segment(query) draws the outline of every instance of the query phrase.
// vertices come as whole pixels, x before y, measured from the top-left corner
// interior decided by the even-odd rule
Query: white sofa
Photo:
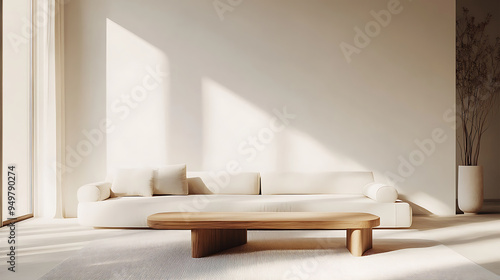
[[[266,212],[281,211],[300,212],[304,211],[325,212],[363,212],[375,214],[381,218],[380,227],[387,228],[409,227],[412,222],[412,210],[409,204],[396,199],[398,194],[394,188],[374,183],[372,172],[275,173],[240,173],[230,176],[226,173],[215,174],[210,172],[187,172],[188,195],[157,195],[149,197],[130,196],[126,197],[113,197],[111,182],[102,182],[85,185],[78,190],[78,215],[79,223],[86,226],[103,227],[136,228],[147,227],[147,216],[158,212],[192,212],[197,211],[206,212],[210,211],[229,212]]]

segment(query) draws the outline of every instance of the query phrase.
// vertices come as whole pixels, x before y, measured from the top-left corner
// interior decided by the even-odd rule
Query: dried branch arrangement
[[[488,117],[495,108],[500,88],[500,38],[490,39],[485,30],[490,22],[492,15],[488,14],[483,22],[476,22],[475,18],[469,15],[468,9],[464,8],[462,17],[457,19],[456,26],[456,80],[457,102],[457,140],[460,151],[462,165],[478,165],[482,137],[488,126]]]

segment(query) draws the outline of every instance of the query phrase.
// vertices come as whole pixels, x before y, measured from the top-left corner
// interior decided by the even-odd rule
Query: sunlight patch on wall
[[[280,152],[279,154],[282,171],[303,171],[307,172],[334,171],[372,171],[342,153],[337,153],[321,144],[321,143],[306,133],[292,127],[277,139],[280,146]]]
[[[269,126],[269,122],[272,117],[270,112],[266,112],[242,98],[224,86],[208,78],[202,78],[202,105],[203,115],[202,119],[203,139],[203,149],[202,165],[205,170],[224,169],[227,163],[232,160],[238,161],[245,169],[249,168],[249,163],[253,165],[258,162],[267,166],[275,164],[275,155],[276,148],[270,141],[264,140],[266,144],[259,140],[258,133],[264,128]]]
[[[368,170],[364,166],[345,156],[339,156],[311,136],[295,128],[292,124],[301,117],[284,103],[281,107],[271,108],[266,111],[243,98],[241,96],[213,80],[205,77],[202,81],[203,117],[203,165],[206,170],[222,170],[226,168],[227,163],[235,161],[243,171],[336,171],[351,171]]]
[[[107,18],[106,31],[106,75],[107,125],[107,162],[108,170],[120,167],[155,166],[167,163],[168,159],[167,151],[168,143],[168,125],[167,112],[169,104],[169,66],[168,59],[165,53],[111,20]]]

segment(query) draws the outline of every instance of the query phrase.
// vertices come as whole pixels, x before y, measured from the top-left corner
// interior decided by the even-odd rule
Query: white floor
[[[118,229],[96,229],[78,226],[76,219],[54,220],[33,219],[16,224],[16,273],[7,270],[6,260],[7,248],[7,239],[9,235],[9,227],[0,228],[0,279],[37,279],[49,271],[62,261],[71,256],[86,245],[90,241],[119,235],[124,231],[131,231]],[[415,216],[413,226],[409,229],[377,229],[374,234],[374,246],[378,236],[386,238],[392,235],[407,238],[420,238],[439,242],[472,261],[500,276],[500,214],[485,214],[472,216],[460,215],[449,217]]]

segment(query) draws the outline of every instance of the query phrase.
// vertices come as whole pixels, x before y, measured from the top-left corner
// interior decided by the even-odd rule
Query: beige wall
[[[448,114],[454,103],[454,51],[455,1],[389,1],[385,0],[341,1],[244,1],[219,16],[211,1],[72,0],[65,7],[66,67],[66,145],[78,155],[68,159],[69,172],[64,175],[67,215],[76,216],[76,190],[82,184],[103,179],[107,169],[123,166],[151,165],[186,162],[189,170],[225,171],[228,165],[236,165],[242,170],[270,171],[277,170],[373,170],[378,181],[389,182],[392,177],[403,198],[418,205],[414,210],[446,215],[455,213],[455,138],[453,113]],[[372,11],[377,12],[390,9],[392,19],[376,23]],[[355,26],[372,32],[372,38],[357,34]],[[165,74],[152,81],[151,70],[156,69]],[[291,117],[281,122],[284,106]],[[342,49],[355,52],[347,58]],[[100,123],[107,119],[108,127]]]

